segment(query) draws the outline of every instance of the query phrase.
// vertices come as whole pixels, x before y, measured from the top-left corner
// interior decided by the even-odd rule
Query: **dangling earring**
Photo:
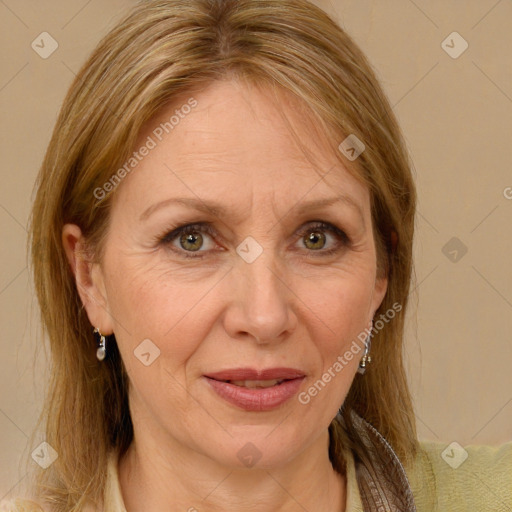
[[[364,374],[366,370],[366,364],[371,362],[371,357],[369,354],[371,346],[371,341],[373,325],[373,319],[370,323],[370,328],[369,333],[365,341],[365,350],[358,367],[357,373]]]
[[[94,333],[99,335],[100,340],[99,343],[99,347],[96,352],[96,356],[99,361],[103,361],[105,359],[106,355],[106,340],[104,334],[103,336],[99,330],[100,329],[94,328]]]

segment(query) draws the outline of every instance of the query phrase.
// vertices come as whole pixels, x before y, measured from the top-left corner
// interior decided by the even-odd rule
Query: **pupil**
[[[182,245],[184,249],[187,249],[186,244],[191,244],[193,245],[199,241],[199,244],[195,247],[188,247],[189,250],[196,251],[200,249],[202,237],[195,234],[189,233],[184,235],[181,238]]]
[[[313,232],[309,235],[308,240],[308,241],[313,243],[313,245],[317,244],[320,240],[321,242],[322,234],[317,232]],[[317,246],[316,248],[318,248]]]

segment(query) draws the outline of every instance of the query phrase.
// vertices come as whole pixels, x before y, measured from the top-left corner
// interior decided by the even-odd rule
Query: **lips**
[[[211,373],[204,376],[210,387],[215,393],[229,403],[247,411],[269,411],[283,404],[297,393],[306,374],[299,370],[291,368],[276,368],[260,370],[240,368]]]
[[[257,381],[278,380],[278,381],[289,380],[304,377],[305,373],[300,370],[292,368],[273,368],[261,370],[258,370],[250,368],[238,368],[236,369],[231,369],[205,374],[205,377],[220,381],[228,382],[231,381]]]

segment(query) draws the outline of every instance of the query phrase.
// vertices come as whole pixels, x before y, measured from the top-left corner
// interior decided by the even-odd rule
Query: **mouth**
[[[306,373],[296,368],[284,367],[276,367],[265,369],[239,368],[229,369],[205,374],[204,376],[215,380],[237,384],[237,383],[248,382],[260,382],[264,383],[277,381],[278,382],[304,377]]]
[[[282,384],[284,382],[293,379],[282,379],[278,380],[275,379],[271,380],[219,380],[219,382],[223,382],[237,386],[247,388],[254,389],[263,388],[267,388]]]
[[[203,376],[217,396],[240,409],[247,411],[267,411],[278,407],[286,402],[298,392],[306,375],[300,370],[289,368],[275,368],[266,370],[242,369],[227,370],[210,374]]]

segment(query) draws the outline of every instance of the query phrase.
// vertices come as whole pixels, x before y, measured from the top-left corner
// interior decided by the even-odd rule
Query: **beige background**
[[[420,438],[462,444],[501,443],[512,439],[512,227],[512,2],[508,0],[437,1],[403,0],[342,0],[317,2],[334,15],[364,50],[375,67],[402,126],[415,164],[419,199],[415,252],[419,299],[417,329],[412,314],[408,316],[406,352],[416,407]],[[34,180],[63,98],[79,66],[109,27],[134,3],[128,0],[57,0],[42,2],[34,0],[0,0],[0,27],[2,55],[0,70],[0,110],[2,114],[0,214],[0,320],[2,341],[0,347],[0,498],[16,493],[25,480],[25,471],[17,469],[22,456],[30,455],[28,439],[39,409],[44,379],[44,354],[40,351],[33,371],[37,311],[26,263],[26,228]],[[30,47],[33,40],[43,31],[49,32],[60,46],[49,58],[43,59]],[[467,50],[455,60],[445,52],[440,43],[455,30],[470,44]],[[458,262],[443,246],[455,236]],[[460,257],[463,243],[468,252]],[[459,49],[459,41],[447,43]]]

